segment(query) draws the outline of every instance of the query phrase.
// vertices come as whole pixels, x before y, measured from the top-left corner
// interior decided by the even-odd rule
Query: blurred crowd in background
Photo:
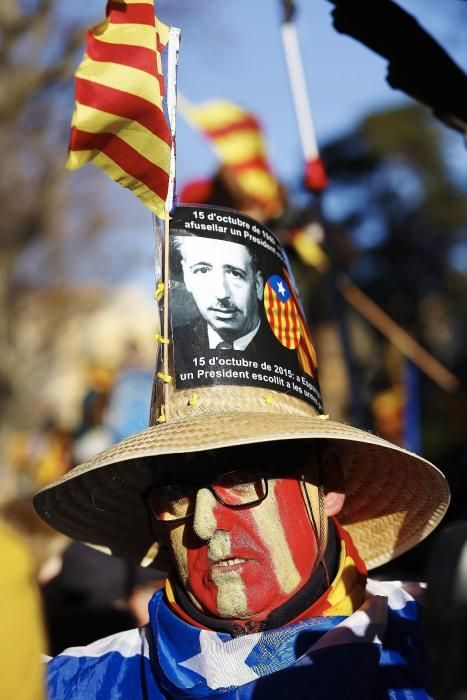
[[[7,445],[0,518],[24,540],[32,557],[32,566],[41,594],[46,634],[49,643],[41,650],[55,655],[67,647],[84,644],[121,630],[144,624],[147,620],[147,604],[154,591],[163,584],[162,573],[152,570],[147,570],[73,542],[48,526],[37,516],[31,502],[31,493],[61,476],[78,463],[91,459],[95,454],[147,424],[152,383],[151,369],[135,340],[130,340],[121,349],[124,357],[118,366],[108,364],[91,364],[85,368],[78,413],[74,422],[64,420],[66,412],[51,412],[43,416],[43,420],[36,430],[13,432]]]

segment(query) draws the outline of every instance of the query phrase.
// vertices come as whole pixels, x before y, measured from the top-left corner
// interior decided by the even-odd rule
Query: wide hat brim
[[[175,420],[167,424],[149,428],[118,443],[98,455],[92,460],[75,468],[37,494],[33,502],[39,514],[52,526],[70,537],[131,561],[150,563],[158,569],[168,565],[162,547],[155,558],[147,556],[149,551],[155,552],[154,537],[142,496],[154,480],[158,456],[207,450],[274,441],[326,439],[339,451],[344,470],[346,497],[345,505],[338,518],[351,535],[368,568],[377,567],[408,550],[427,536],[440,522],[449,504],[449,489],[443,474],[431,463],[370,433],[318,417],[233,411]]]

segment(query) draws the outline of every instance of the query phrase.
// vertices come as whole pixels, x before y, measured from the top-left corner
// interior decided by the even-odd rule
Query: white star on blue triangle
[[[275,293],[280,301],[284,303],[288,301],[291,296],[291,293],[288,285],[280,275],[275,274],[268,279],[268,283]]]
[[[205,630],[201,630],[199,638],[201,650],[198,654],[178,664],[196,673],[205,679],[207,687],[214,690],[234,685],[239,686],[255,680],[259,677],[246,663],[246,659],[262,637],[261,633],[246,635],[223,642],[216,633]],[[225,672],[226,668],[230,670],[227,676]]]
[[[279,294],[283,297],[287,294],[287,291],[282,282],[281,280],[277,285],[277,290]]]

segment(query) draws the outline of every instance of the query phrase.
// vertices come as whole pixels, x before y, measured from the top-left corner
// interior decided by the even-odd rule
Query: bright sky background
[[[302,167],[300,146],[281,44],[280,27],[282,17],[280,0],[224,0],[216,2],[199,2],[202,11],[197,15],[187,16],[186,21],[175,13],[177,2],[160,4],[161,19],[181,25],[182,35],[179,75],[179,88],[191,101],[198,102],[214,97],[231,99],[253,111],[264,125],[273,164],[280,177],[286,181],[295,180]],[[398,104],[406,98],[385,83],[386,62],[355,41],[336,32],[332,25],[331,11],[333,6],[324,0],[298,0],[297,24],[318,139],[322,143],[349,129],[368,112]],[[178,176],[180,184],[187,178],[210,172],[215,163],[209,147],[179,118],[178,127]],[[424,6],[423,23],[438,36],[452,45],[451,50],[465,60],[467,56],[451,37],[445,36],[448,30],[430,10],[431,1],[405,0],[400,4],[417,15]],[[444,0],[446,16],[450,5],[460,5],[459,0]],[[165,11],[166,6],[173,9],[174,14]]]
[[[301,150],[282,49],[280,29],[281,17],[280,2],[271,0],[224,2],[212,3],[209,21],[216,30],[209,32],[209,40],[201,40],[200,25],[187,24],[183,29],[178,87],[190,100],[197,102],[213,97],[223,97],[239,103],[254,112],[264,126],[272,162],[282,180],[294,179],[302,168]],[[383,105],[395,104],[400,98],[384,85],[384,62],[365,53],[355,42],[343,40],[332,27],[330,15],[331,6],[323,0],[300,2],[301,9],[297,21],[310,98],[318,139],[320,143],[349,128],[362,115]],[[178,181],[211,170],[215,162],[207,145],[180,118],[178,136]]]
[[[178,86],[185,96],[195,104],[213,98],[223,98],[237,102],[253,112],[263,124],[274,169],[285,184],[296,183],[302,174],[302,158],[281,43],[280,26],[282,16],[280,0],[155,0],[159,16],[165,23],[181,27],[182,33]],[[351,129],[365,114],[400,104],[408,99],[385,83],[386,62],[350,37],[338,34],[332,26],[332,5],[325,0],[298,0],[297,24],[318,140],[321,144]],[[439,0],[399,0],[399,4],[412,13],[442,44],[459,64],[467,70],[467,52],[463,38],[467,17],[467,3],[460,0],[443,0],[443,9],[440,13]],[[216,166],[216,161],[207,143],[179,117],[177,128],[177,169],[178,189],[189,179],[211,175]],[[120,224],[123,241],[129,229],[151,229],[150,213],[129,193],[110,182],[104,186],[105,196],[124,211]],[[106,0],[86,0],[85,8],[74,0],[64,0],[63,11],[69,16],[79,16],[82,22],[84,11],[91,25],[104,17]],[[467,155],[460,135],[451,134],[451,156],[465,173]]]

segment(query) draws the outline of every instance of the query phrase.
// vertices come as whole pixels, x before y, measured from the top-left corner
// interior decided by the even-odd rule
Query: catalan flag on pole
[[[263,136],[260,125],[255,116],[233,103],[222,100],[214,100],[195,107],[190,106],[187,116],[205,135],[211,142],[222,164],[230,170],[243,190],[264,208],[268,216],[275,216],[281,213],[283,206],[279,184],[269,165]]]
[[[122,186],[129,189],[154,213],[162,218],[169,185],[171,146],[171,135],[163,110],[164,82],[162,73],[161,54],[168,41],[169,29],[155,17],[154,0],[107,0],[106,20],[88,32],[85,55],[76,73],[76,101],[72,124],[67,168],[74,170],[91,161]]]

